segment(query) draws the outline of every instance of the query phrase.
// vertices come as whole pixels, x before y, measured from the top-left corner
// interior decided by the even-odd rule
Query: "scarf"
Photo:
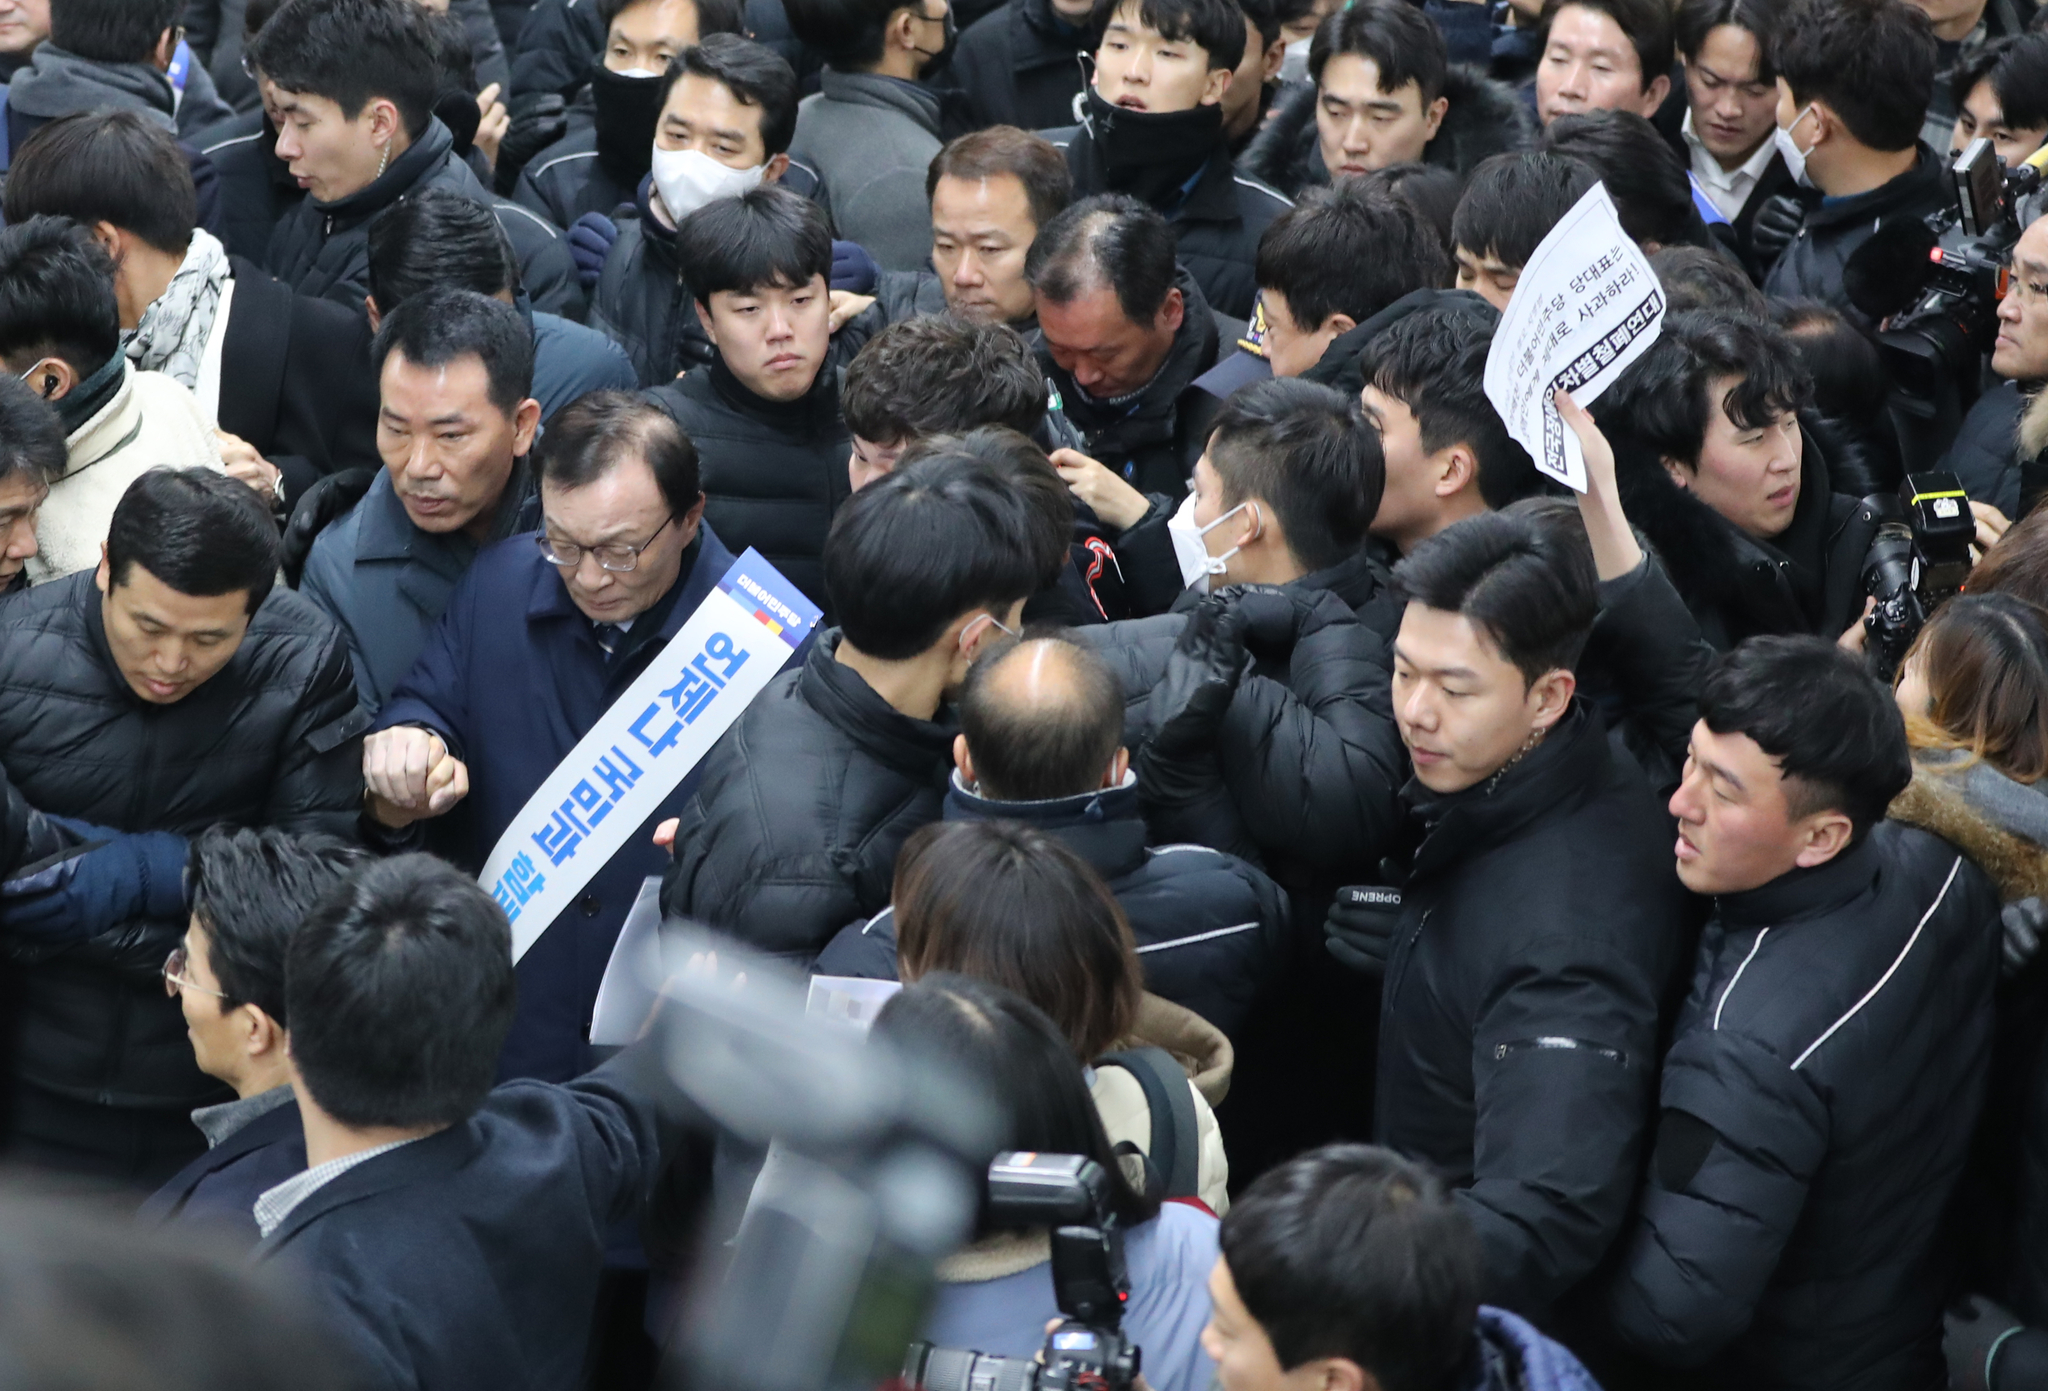
[[[205,348],[211,335],[223,289],[232,274],[224,246],[204,229],[194,228],[185,258],[165,290],[144,310],[137,327],[126,336],[125,352],[138,370],[163,372],[190,389],[195,389]]]

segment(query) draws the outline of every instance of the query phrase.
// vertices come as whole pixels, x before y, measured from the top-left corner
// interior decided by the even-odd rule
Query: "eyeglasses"
[[[175,998],[184,990],[192,990],[224,1000],[228,997],[223,992],[200,986],[186,977],[185,973],[189,965],[189,958],[186,948],[181,944],[171,951],[164,964],[162,971],[167,996]]]
[[[553,541],[544,530],[535,538],[545,561],[565,569],[576,569],[586,551],[596,558],[601,569],[616,573],[632,572],[636,567],[639,557],[675,518],[671,512],[661,525],[646,541],[636,545],[610,543],[593,547],[585,547],[574,543]]]

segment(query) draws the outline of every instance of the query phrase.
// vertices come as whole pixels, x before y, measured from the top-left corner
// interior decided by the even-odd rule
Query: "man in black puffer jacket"
[[[897,852],[912,830],[938,818],[955,727],[946,706],[977,654],[1018,629],[1022,605],[1043,579],[1028,503],[1004,474],[973,456],[941,452],[888,475],[856,493],[832,526],[821,567],[842,627],[818,634],[800,667],[777,675],[704,758],[698,786],[674,833],[675,862],[663,880],[663,908],[730,933],[758,949],[809,965],[838,930],[887,906]]]
[[[1352,176],[1402,163],[1423,162],[1463,177],[1490,155],[1532,147],[1536,132],[1533,111],[1507,87],[1470,68],[1450,66],[1441,33],[1420,7],[1405,0],[1366,0],[1341,10],[1339,20],[1317,32],[1309,50],[1307,83],[1290,83],[1276,99],[1269,117],[1239,159],[1239,167],[1291,197],[1305,188],[1330,184],[1334,175]],[[1394,91],[1379,85],[1386,72],[1409,75]]]
[[[196,1069],[178,1003],[165,995],[160,968],[184,931],[183,839],[218,823],[353,835],[361,796],[361,716],[342,633],[296,594],[270,590],[279,555],[276,528],[249,488],[215,472],[152,470],[133,484],[115,511],[101,568],[38,587],[0,610],[0,770],[38,812],[83,821],[87,838],[109,844],[0,899],[0,935],[24,980],[15,1065],[13,1158],[139,1185],[159,1184],[204,1145],[185,1113],[218,1097],[219,1088]]]
[[[1035,130],[1066,126],[1078,119],[1075,100],[1086,86],[1086,60],[1094,44],[1089,0],[1013,0],[965,28],[938,86],[962,93],[975,128],[1003,125]]]
[[[1943,1221],[1965,1163],[1989,1065],[2000,933],[1998,896],[1986,876],[1943,840],[1882,818],[1912,773],[1898,707],[1854,659],[1820,638],[1754,638],[1727,656],[1707,680],[1685,780],[1670,804],[1679,821],[1677,874],[1696,893],[1715,895],[1715,914],[1661,1079],[1662,1117],[1637,1220],[1606,1302],[1614,1333],[1661,1369],[1658,1385],[1681,1385],[1667,1369],[1700,1369],[1699,1384],[1780,1390],[1911,1391],[1942,1386]]]
[[[1594,559],[1580,538],[1523,512],[1469,517],[1419,545],[1394,573],[1409,602],[1395,644],[1394,702],[1415,775],[1401,794],[1418,839],[1393,885],[1344,889],[1328,923],[1330,953],[1366,975],[1383,975],[1375,1127],[1380,1142],[1432,1164],[1457,1190],[1487,1252],[1487,1299],[1544,1322],[1605,1256],[1627,1215],[1652,1114],[1661,1007],[1683,968],[1682,894],[1669,866],[1667,824],[1641,771],[1613,750],[1599,713],[1576,694],[1575,666],[1598,611]]]
[[[956,769],[944,803],[943,820],[1017,820],[1047,831],[1081,856],[1101,875],[1129,919],[1147,991],[1189,1008],[1232,1037],[1289,958],[1290,924],[1286,898],[1268,876],[1233,856],[1197,845],[1148,846],[1135,777],[1123,744],[1123,697],[1115,677],[1101,658],[1060,637],[1027,640],[974,665],[960,698],[961,735],[952,748]],[[897,973],[893,913],[888,910],[842,931],[816,964],[820,973],[894,979]]]

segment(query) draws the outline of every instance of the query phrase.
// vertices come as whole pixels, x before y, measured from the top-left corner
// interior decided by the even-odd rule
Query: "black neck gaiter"
[[[1111,105],[1091,87],[1086,94],[1094,157],[1099,161],[1103,185],[1109,190],[1131,194],[1162,212],[1177,205],[1187,185],[1214,155],[1221,140],[1221,107],[1212,104],[1172,113],[1137,112]]]
[[[628,77],[613,72],[600,65],[593,70],[591,87],[595,110],[595,127],[598,159],[603,167],[622,187],[635,187],[650,170],[652,145],[660,112],[662,77]]]

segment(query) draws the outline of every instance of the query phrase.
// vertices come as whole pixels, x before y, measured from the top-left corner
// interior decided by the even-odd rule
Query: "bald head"
[[[999,801],[1036,801],[1069,797],[1101,789],[1120,763],[1124,712],[1124,695],[1113,673],[1097,654],[1062,638],[1033,638],[974,665],[959,703],[966,757],[963,761],[984,797]]]

